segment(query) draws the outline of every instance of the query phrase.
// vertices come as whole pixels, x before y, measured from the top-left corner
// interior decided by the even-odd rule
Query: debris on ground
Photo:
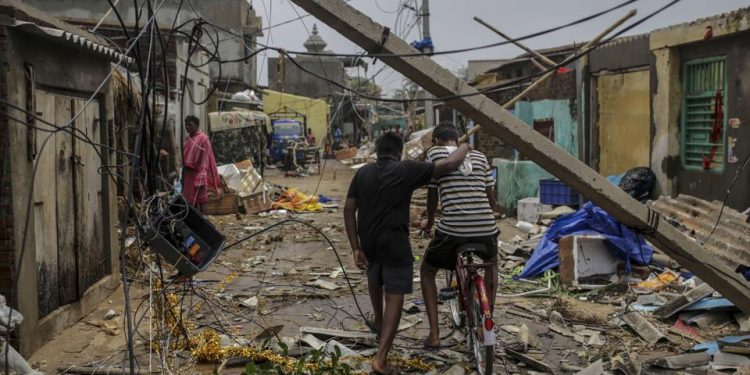
[[[728,371],[746,366],[750,348],[750,318],[712,288],[593,205],[548,207],[532,199],[525,201],[523,219],[499,218],[498,262],[499,276],[494,316],[496,325],[495,372],[503,374],[568,373],[595,374],[610,372],[630,374],[696,370]],[[227,244],[251,236],[231,250],[221,253],[212,266],[188,283],[154,285],[147,275],[158,268],[153,258],[125,261],[134,291],[135,319],[153,320],[152,332],[141,328],[137,351],[144,362],[149,354],[172,366],[171,371],[211,372],[221,362],[227,367],[254,366],[281,371],[320,358],[320,366],[344,365],[354,373],[369,373],[368,363],[377,350],[376,336],[361,317],[372,318],[365,273],[353,265],[338,203],[344,198],[349,180],[356,171],[344,164],[331,161],[319,180],[282,176],[282,172],[274,170],[277,185],[263,181],[267,208],[239,215],[209,216],[210,221],[226,236]],[[414,193],[410,213],[415,276],[414,294],[406,296],[391,361],[400,372],[470,374],[475,370],[468,339],[462,330],[453,331],[448,303],[438,304],[441,350],[420,349],[428,331],[425,307],[419,288],[419,265],[430,240],[418,230],[426,209],[426,189]],[[106,305],[81,323],[79,330],[90,332],[90,342],[123,341],[123,306]],[[677,212],[689,201],[684,197],[656,204],[658,209],[671,202],[672,222],[702,240],[707,231]],[[105,356],[82,344],[76,359],[59,359],[69,364],[109,363]],[[268,226],[312,209],[315,214],[297,216],[320,231],[295,223],[286,223],[270,231]],[[715,234],[723,242],[732,231],[720,225]],[[715,206],[692,201],[692,210],[713,210]],[[176,356],[161,359],[159,349],[167,345]],[[128,258],[141,259],[134,244],[127,253]],[[62,356],[52,350],[39,353],[45,359]],[[124,234],[134,239],[134,231],[129,228]],[[349,160],[367,164],[356,155]],[[445,283],[440,273],[438,289]]]

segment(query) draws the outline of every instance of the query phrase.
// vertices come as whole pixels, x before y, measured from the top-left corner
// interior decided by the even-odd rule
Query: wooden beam
[[[520,42],[502,32],[498,29],[486,22],[480,18],[475,16],[474,20],[508,41],[539,59],[550,67],[556,65],[556,63],[550,59],[538,52],[526,46]]]
[[[593,48],[607,35],[613,31],[618,27],[637,14],[637,10],[632,10],[616,21],[590,41],[587,43],[579,50],[567,57],[565,61],[569,60],[575,56],[577,52],[583,53]],[[556,73],[556,70],[552,70],[543,75],[523,90],[517,95],[503,105],[503,109],[508,109],[530,92],[535,89],[550,78]],[[461,142],[465,142],[467,138],[481,129],[481,124],[477,124],[458,140]],[[552,66],[556,65],[556,63],[552,62]]]
[[[380,56],[381,60],[437,97],[446,99],[447,103],[476,122],[484,125],[485,129],[517,149],[536,163],[575,189],[625,225],[637,231],[642,231],[647,238],[675,260],[709,284],[744,311],[750,313],[750,284],[725,266],[712,254],[668,223],[660,221],[658,214],[642,204],[611,183],[604,177],[505,110],[499,105],[426,56],[398,56],[420,52],[401,39],[387,32],[385,28],[342,0],[291,0],[297,5],[313,15],[371,54],[390,54],[394,56]]]

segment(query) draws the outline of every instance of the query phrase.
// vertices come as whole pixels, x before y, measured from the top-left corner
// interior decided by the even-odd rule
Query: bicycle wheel
[[[467,322],[467,327],[469,342],[474,354],[477,371],[480,375],[488,375],[493,373],[494,356],[494,343],[485,346],[485,336],[484,319],[481,306],[480,299],[476,286],[473,280],[469,280],[469,304],[467,313],[468,317]]]
[[[451,270],[445,270],[446,286],[445,290],[449,289],[450,297],[445,299],[447,301],[449,308],[451,321],[456,329],[464,326],[464,321],[460,306],[459,295],[457,289],[457,285],[455,272]]]

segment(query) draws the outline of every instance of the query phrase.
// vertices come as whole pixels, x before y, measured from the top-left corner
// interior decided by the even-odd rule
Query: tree
[[[359,76],[349,77],[349,86],[354,92],[361,93],[371,96],[377,97],[381,97],[382,93],[382,88],[373,82],[373,80],[369,78]]]

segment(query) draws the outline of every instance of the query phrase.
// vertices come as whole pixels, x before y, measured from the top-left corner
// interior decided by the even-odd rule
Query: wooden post
[[[526,46],[505,34],[496,28],[486,22],[480,18],[475,16],[473,19],[477,22],[486,27],[497,34],[515,45],[531,54],[549,66],[554,66],[557,64],[555,62],[538,52]]]
[[[609,27],[603,31],[593,39],[586,44],[580,49],[581,53],[585,53],[586,51],[595,47],[603,38],[625,22],[637,14],[637,10],[632,10],[619,19]],[[520,93],[503,105],[503,109],[508,109],[530,92],[545,82],[557,72],[553,70],[543,75]],[[459,142],[465,142],[468,137],[481,129],[481,125],[478,124],[459,139]],[[575,53],[565,59],[564,61],[569,61],[575,57],[577,53]],[[557,65],[552,60],[546,59],[550,61],[552,66]],[[540,56],[544,57],[541,53]]]
[[[342,0],[291,0],[296,4],[372,54],[379,54],[381,60],[437,97],[449,98],[446,102],[476,122],[484,125],[486,129],[517,149],[536,163],[575,189],[617,219],[620,223],[643,233],[645,237],[682,265],[713,287],[745,312],[750,314],[750,284],[732,270],[723,265],[716,256],[666,222],[661,222],[660,217],[656,212],[638,202],[598,173],[508,112],[449,71],[425,56],[405,56],[419,52],[407,43],[394,35],[385,33],[385,28]]]

